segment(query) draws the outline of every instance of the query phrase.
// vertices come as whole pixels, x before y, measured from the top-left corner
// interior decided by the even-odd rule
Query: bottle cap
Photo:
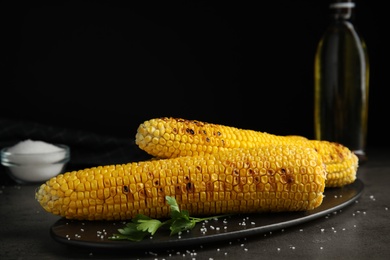
[[[355,3],[351,1],[345,0],[337,1],[338,0],[334,1],[334,2],[330,4],[330,8],[353,8],[355,7]]]

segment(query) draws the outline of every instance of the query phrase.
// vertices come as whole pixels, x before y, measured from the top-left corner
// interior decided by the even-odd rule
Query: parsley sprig
[[[114,234],[108,239],[115,240],[128,240],[136,242],[143,240],[146,236],[150,235],[154,235],[162,226],[169,226],[171,236],[180,232],[187,230],[193,229],[197,223],[208,220],[222,217],[230,215],[228,214],[224,215],[214,216],[199,218],[190,216],[188,210],[180,210],[179,206],[175,198],[170,196],[166,196],[167,203],[170,207],[170,214],[171,218],[167,220],[163,221],[158,219],[154,219],[142,214],[137,214],[136,217],[126,224],[124,228],[118,229],[119,234]]]

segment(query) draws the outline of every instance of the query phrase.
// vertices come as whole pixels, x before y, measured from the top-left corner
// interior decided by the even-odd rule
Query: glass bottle
[[[369,79],[369,63],[366,45],[363,39],[357,32],[352,22],[354,12],[355,2],[344,0],[339,1],[335,0],[330,5],[330,10],[331,16],[330,23],[324,34],[320,40],[315,54],[314,75],[314,107],[315,139],[333,141],[344,145],[349,148],[359,157],[360,161],[364,161],[367,159],[365,150],[366,146],[367,129],[368,109]]]

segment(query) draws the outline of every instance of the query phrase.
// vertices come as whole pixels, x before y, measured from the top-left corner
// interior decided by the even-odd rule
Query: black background
[[[313,139],[313,63],[316,46],[328,22],[328,1],[296,0],[273,1],[53,1],[45,3],[38,1],[5,1],[1,3],[2,66],[1,117],[45,124],[60,127],[90,131],[99,134],[128,138],[134,138],[137,126],[145,120],[162,116],[171,116],[206,121],[283,135],[288,134],[299,134]],[[388,89],[388,36],[387,13],[381,1],[367,1],[357,0],[355,26],[367,42],[371,65],[368,146],[388,145]]]

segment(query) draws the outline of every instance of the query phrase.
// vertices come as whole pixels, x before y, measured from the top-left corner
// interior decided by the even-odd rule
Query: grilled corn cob
[[[233,127],[203,122],[195,120],[188,120],[177,118],[170,118],[166,117],[148,120],[138,126],[135,142],[143,150],[152,155],[161,158],[172,158],[180,156],[186,156],[201,155],[209,153],[216,153],[234,148],[251,148],[273,144],[296,144],[314,148],[320,153],[326,165],[328,174],[326,182],[326,187],[341,187],[355,181],[358,164],[358,157],[346,147],[338,143],[325,141],[311,140],[301,136],[292,135],[290,136],[282,136],[251,130],[241,129]]]
[[[322,203],[326,176],[325,166],[319,154],[312,148],[288,145],[262,146],[254,149],[233,149],[218,153],[201,156],[189,156],[128,163],[129,164],[102,166],[64,173],[52,178],[40,186],[36,193],[36,199],[46,211],[69,219],[88,220],[123,220],[133,218],[139,213],[154,218],[169,217],[169,207],[166,203],[165,196],[173,196],[182,209],[188,210],[191,215],[200,215],[281,211],[302,211],[314,209]]]

